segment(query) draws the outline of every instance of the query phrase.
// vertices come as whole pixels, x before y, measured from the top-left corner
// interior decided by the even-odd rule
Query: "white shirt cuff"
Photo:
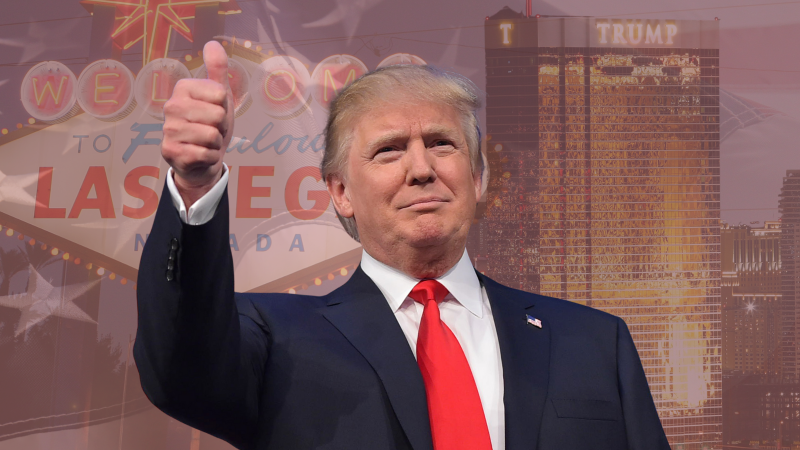
[[[167,185],[170,192],[173,204],[178,211],[181,221],[186,224],[193,225],[201,225],[206,223],[211,220],[221,199],[228,181],[228,175],[229,173],[227,165],[223,162],[223,174],[219,181],[202,197],[198,200],[187,210],[184,202],[173,180],[173,171],[170,166],[167,176]]]

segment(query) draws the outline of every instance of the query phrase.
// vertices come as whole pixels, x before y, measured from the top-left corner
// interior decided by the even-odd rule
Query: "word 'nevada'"
[[[246,236],[243,245],[245,251],[254,248],[256,252],[264,252],[272,248],[273,238],[268,234],[264,234],[258,233],[254,240],[251,235]],[[288,247],[288,252],[292,252],[296,251],[300,253],[304,252],[304,245],[302,235],[298,233],[294,235]],[[150,234],[146,234],[142,235],[137,233],[134,239],[134,251],[137,252],[144,246]],[[239,239],[235,233],[229,233],[229,244],[232,251],[240,251]]]
[[[673,39],[677,33],[678,29],[676,25],[672,24],[665,24],[666,40],[663,39],[662,33],[661,24],[656,24],[654,28],[651,23],[646,24],[646,30],[643,23],[631,23],[625,24],[608,22],[604,23],[598,22],[595,27],[599,30],[599,43],[604,44],[609,43],[608,38],[609,30],[612,30],[612,44],[637,44],[641,43],[644,36],[644,44],[673,44]]]
[[[268,234],[257,233],[255,239],[250,235],[245,236],[242,247],[247,251],[254,248],[258,252],[264,252],[272,248],[272,237]],[[283,247],[284,248],[288,247],[290,252],[304,253],[306,250],[303,241],[303,235],[298,233],[294,235],[290,244]],[[142,235],[137,233],[133,241],[133,251],[137,252],[144,247],[144,245],[150,237],[150,233]],[[239,240],[234,232],[228,235],[228,242],[231,247],[231,251],[235,252],[239,252]]]
[[[115,204],[105,166],[90,166],[77,192],[68,214],[66,205],[51,204],[51,196],[55,175],[54,167],[40,167],[35,200],[34,219],[79,219],[84,210],[96,210],[101,219],[116,219]],[[229,184],[237,186],[236,197],[234,201],[236,218],[250,218],[267,219],[272,217],[272,207],[254,207],[251,202],[254,198],[271,198],[271,186],[254,186],[254,178],[259,177],[273,177],[275,172],[275,166],[230,166]],[[326,190],[307,189],[306,199],[314,203],[308,210],[301,205],[301,185],[306,178],[310,178],[317,182],[322,180],[319,169],[311,165],[299,168],[290,174],[286,182],[284,193],[285,208],[294,217],[301,220],[312,220],[318,218],[328,209],[330,198]],[[121,211],[123,216],[135,219],[144,219],[154,214],[158,207],[159,197],[155,190],[142,184],[142,178],[148,177],[158,180],[161,174],[158,166],[141,166],[133,169],[125,176],[123,184],[124,192],[142,204],[138,207],[124,204]],[[59,170],[58,177],[61,184],[71,184],[64,178],[70,178],[73,170]],[[56,191],[63,194],[66,188],[62,185]],[[89,197],[93,191],[95,197]]]

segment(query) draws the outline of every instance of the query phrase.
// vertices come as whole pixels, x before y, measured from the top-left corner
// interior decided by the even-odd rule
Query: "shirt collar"
[[[410,276],[371,257],[364,249],[362,253],[361,268],[375,283],[384,295],[393,311],[397,312],[413,288],[420,280]],[[478,318],[482,318],[482,302],[480,281],[477,276],[465,248],[463,255],[457,264],[441,277],[436,279],[452,294],[452,297]]]

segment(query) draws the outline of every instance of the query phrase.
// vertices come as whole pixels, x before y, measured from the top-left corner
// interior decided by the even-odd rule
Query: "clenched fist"
[[[204,47],[203,56],[208,75],[208,79],[182,79],[176,84],[171,97],[164,105],[165,122],[163,128],[162,155],[173,170],[175,184],[188,208],[212,188],[221,177],[223,168],[222,160],[231,139],[233,130],[234,104],[228,80],[228,58],[222,46],[217,41],[209,41]]]

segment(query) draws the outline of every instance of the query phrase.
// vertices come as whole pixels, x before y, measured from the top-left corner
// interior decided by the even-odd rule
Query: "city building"
[[[781,223],[782,289],[782,327],[781,331],[782,367],[783,375],[786,381],[795,383],[800,382],[800,355],[798,339],[800,335],[797,330],[800,321],[797,317],[800,311],[796,304],[800,298],[800,170],[787,170],[779,198],[779,211],[781,215]]]
[[[723,383],[725,404],[723,422],[725,448],[758,448],[796,450],[800,449],[800,384],[784,384],[774,377],[762,375],[740,375],[732,378],[727,377]]]
[[[780,222],[767,220],[762,228],[752,228],[747,225],[731,226],[723,223],[721,229],[721,253],[722,275],[721,290],[722,308],[721,343],[723,371],[737,371],[744,374],[757,374],[780,378],[780,340],[782,296],[781,285],[781,231]]]
[[[533,16],[505,8],[485,20],[487,158],[491,172],[484,217],[470,240],[470,254],[479,264],[479,269],[510,286],[582,303],[622,317],[628,325],[638,349],[664,428],[673,448],[692,449],[720,448],[721,436],[719,156],[719,42],[717,21],[682,21],[615,18]]]

